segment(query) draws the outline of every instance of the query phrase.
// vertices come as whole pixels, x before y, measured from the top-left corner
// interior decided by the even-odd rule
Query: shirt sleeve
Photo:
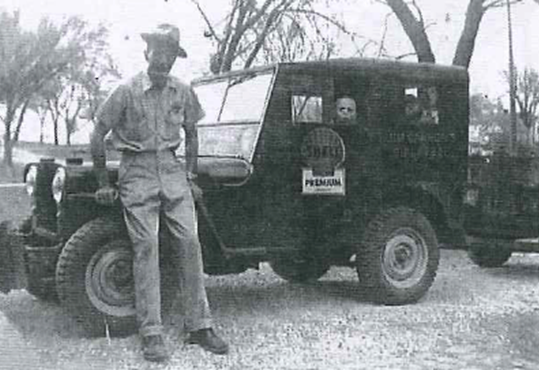
[[[124,85],[120,85],[113,90],[99,108],[96,114],[96,119],[95,128],[105,133],[116,127],[122,118],[125,110],[126,93],[126,89]]]
[[[204,118],[205,114],[203,109],[193,88],[191,86],[186,94],[185,115],[185,123],[195,123]]]

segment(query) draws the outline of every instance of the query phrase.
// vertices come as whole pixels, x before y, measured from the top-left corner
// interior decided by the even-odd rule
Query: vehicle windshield
[[[248,74],[231,77],[230,79],[196,85],[194,87],[206,115],[198,124],[199,150],[199,155],[206,156],[230,156],[251,159],[254,149],[273,75],[270,70],[262,74]],[[184,154],[181,150],[178,154]]]

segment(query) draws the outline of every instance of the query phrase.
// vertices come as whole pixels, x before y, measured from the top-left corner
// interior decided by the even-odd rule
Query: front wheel
[[[434,231],[430,223],[421,213],[406,207],[395,207],[382,212],[370,222],[364,234],[363,239],[356,258],[357,269],[360,281],[372,300],[379,303],[390,305],[399,305],[417,302],[427,292],[434,280],[439,262],[439,251],[438,242]]]
[[[136,329],[134,286],[132,266],[132,248],[122,220],[99,218],[91,221],[83,226],[68,240],[61,253],[57,264],[56,281],[58,296],[62,304],[85,328],[90,336],[104,335],[107,331],[112,335],[124,335],[132,332]],[[176,295],[175,273],[167,258],[161,258],[161,286],[162,308],[165,312],[171,307]]]

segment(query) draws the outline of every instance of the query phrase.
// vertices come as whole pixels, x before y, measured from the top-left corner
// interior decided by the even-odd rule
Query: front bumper
[[[20,233],[10,220],[0,223],[0,292],[7,293],[11,290],[18,289],[24,289],[27,285],[27,281],[24,252],[24,235]]]

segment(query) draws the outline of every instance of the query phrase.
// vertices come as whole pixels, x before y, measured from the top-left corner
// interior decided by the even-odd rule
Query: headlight
[[[52,181],[51,191],[52,189],[52,195],[57,204],[61,202],[63,194],[65,183],[66,176],[66,172],[64,167],[59,167],[56,171]]]
[[[29,196],[32,196],[34,193],[36,184],[38,169],[37,165],[31,165],[28,169],[25,176],[25,180],[26,190]]]

